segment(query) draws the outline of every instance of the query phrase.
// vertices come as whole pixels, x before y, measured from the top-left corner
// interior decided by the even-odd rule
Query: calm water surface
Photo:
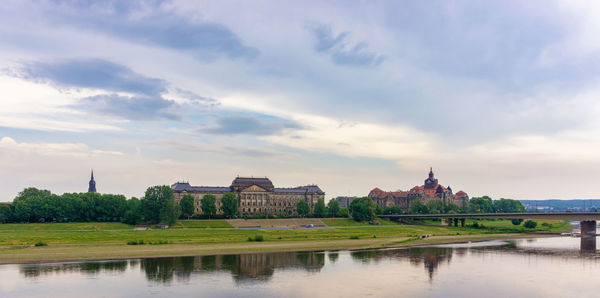
[[[415,248],[349,251],[296,252],[165,258],[136,259],[115,261],[58,263],[30,265],[0,265],[0,297],[267,297],[535,297],[599,297],[600,264],[598,251],[579,252],[579,238],[561,237],[505,241],[490,241],[466,244],[442,245]]]

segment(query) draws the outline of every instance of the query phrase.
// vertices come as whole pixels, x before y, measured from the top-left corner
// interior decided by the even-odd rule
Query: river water
[[[138,259],[111,261],[75,262],[27,265],[0,265],[0,297],[254,297],[524,297],[599,297],[600,251],[580,252],[580,238],[558,237],[501,241],[497,240],[471,243],[395,249],[310,252],[290,252],[210,256]]]

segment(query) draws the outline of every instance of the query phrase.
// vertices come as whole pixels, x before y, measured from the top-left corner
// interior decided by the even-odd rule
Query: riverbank
[[[68,261],[107,260],[156,257],[215,255],[232,254],[241,254],[265,252],[338,250],[350,250],[374,248],[394,248],[436,244],[460,243],[465,242],[504,239],[533,238],[559,236],[555,234],[490,234],[486,235],[471,235],[433,236],[423,239],[406,237],[387,239],[368,239],[325,241],[302,241],[273,243],[265,242],[243,243],[223,245],[187,245],[183,244],[163,245],[147,245],[137,246],[106,244],[102,245],[64,245],[48,247],[17,247],[3,248],[0,252],[0,264],[16,264],[62,262]]]
[[[502,221],[486,222],[486,228],[418,226],[395,225],[391,226],[353,226],[318,229],[265,230],[255,229],[179,229],[135,231],[129,226],[113,224],[81,224],[87,226],[67,225],[43,225],[39,227],[35,225],[19,225],[13,229],[6,225],[0,226],[0,263],[35,263],[48,262],[117,259],[151,257],[206,255],[265,252],[354,249],[400,247],[431,244],[550,236],[568,228],[568,223],[557,221],[543,221],[547,224],[542,228],[523,233],[518,226],[512,230]],[[128,245],[127,243],[143,243],[143,245]],[[248,241],[251,239],[262,239],[262,241]]]

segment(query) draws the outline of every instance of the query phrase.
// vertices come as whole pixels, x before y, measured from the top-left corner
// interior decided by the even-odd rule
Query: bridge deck
[[[600,220],[600,212],[557,212],[553,213],[477,213],[455,214],[412,214],[390,215],[380,215],[381,218],[396,219],[413,219],[442,218],[487,218],[510,219],[538,219],[561,220],[587,221],[594,220]]]

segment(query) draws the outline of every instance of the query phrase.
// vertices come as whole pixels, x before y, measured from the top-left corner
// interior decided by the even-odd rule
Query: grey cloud
[[[167,82],[163,80],[144,76],[136,73],[124,66],[108,61],[100,59],[79,59],[53,63],[43,62],[36,62],[24,64],[21,70],[21,74],[24,79],[39,81],[51,82],[59,85],[73,87],[94,88],[118,92],[127,92],[148,95],[156,95],[166,91]]]
[[[201,59],[210,59],[218,55],[224,55],[230,58],[245,58],[252,59],[259,54],[258,49],[245,45],[238,36],[225,26],[216,23],[200,21],[193,21],[186,16],[177,14],[161,1],[144,2],[132,1],[108,1],[78,2],[74,7],[70,1],[56,1],[60,4],[52,10],[56,17],[54,21],[61,24],[72,25],[121,37],[125,39],[147,44],[151,44],[181,50],[190,50],[198,54]]]
[[[167,92],[168,83],[164,80],[141,75],[122,65],[99,59],[79,59],[52,63],[42,62],[27,63],[14,73],[26,80],[51,83],[60,87],[91,88],[104,90],[112,93],[83,98],[72,108],[98,114],[113,116],[133,120],[154,120],[158,119],[181,120],[182,118],[179,112],[181,106],[174,101],[164,98],[163,93]],[[192,107],[212,107],[219,104],[215,99],[200,96],[190,91],[175,88],[174,92],[180,96],[189,99]],[[124,92],[134,94],[131,96],[121,96],[111,92]]]
[[[180,120],[180,116],[172,111],[178,105],[173,101],[167,100],[161,97],[141,96],[127,97],[119,96],[115,94],[109,95],[101,95],[89,97],[80,100],[80,103],[74,108],[94,113],[106,115],[115,116],[126,119],[135,120],[153,120],[157,119]]]
[[[365,42],[360,42],[354,45],[351,45],[348,40],[350,33],[348,32],[343,32],[337,35],[334,34],[330,26],[322,25],[314,26],[308,28],[315,38],[315,44],[314,49],[318,52],[330,54],[333,62],[338,65],[355,66],[378,66],[385,58],[381,55],[368,51],[368,44]]]
[[[297,129],[301,127],[300,125],[294,122],[281,119],[273,120],[274,119],[263,120],[256,117],[244,116],[225,116],[217,119],[217,120],[214,126],[199,130],[211,134],[236,135],[240,134],[257,135],[267,135],[274,134],[287,129]]]

